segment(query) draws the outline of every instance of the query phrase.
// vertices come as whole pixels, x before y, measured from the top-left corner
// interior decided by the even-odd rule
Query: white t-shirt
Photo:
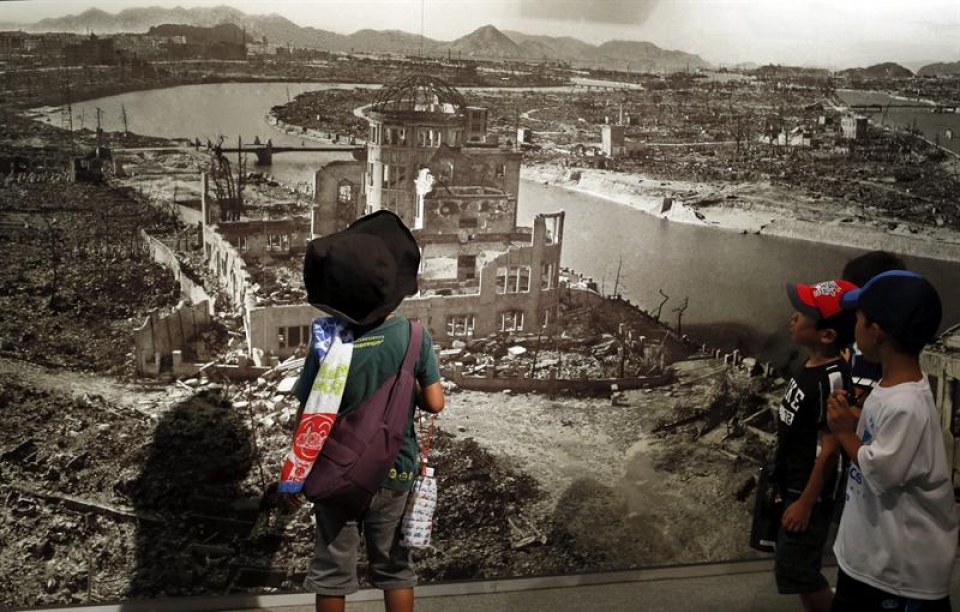
[[[876,386],[868,397],[858,424],[857,433],[863,444],[858,453],[859,468],[851,462],[845,505],[834,549],[840,567],[853,578],[883,591],[910,598],[930,600],[948,596],[958,534],[950,467],[930,387],[925,378],[919,382],[906,383],[887,388]]]

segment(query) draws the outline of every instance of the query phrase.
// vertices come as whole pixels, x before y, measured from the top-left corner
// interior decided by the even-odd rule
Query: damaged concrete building
[[[242,314],[249,357],[260,367],[303,352],[309,340],[308,324],[319,312],[301,299],[275,299],[263,292],[257,266],[287,266],[286,279],[296,279],[290,268],[298,264],[309,238],[342,230],[359,216],[383,209],[395,211],[414,232],[422,252],[420,292],[404,301],[400,313],[423,322],[439,344],[497,333],[556,333],[558,320],[560,267],[564,213],[536,215],[532,228],[516,226],[521,152],[517,144],[487,133],[487,109],[468,106],[460,92],[433,77],[413,76],[380,90],[374,102],[363,110],[371,131],[364,158],[331,162],[316,172],[312,218],[259,219],[225,215],[215,198],[204,196],[200,218],[206,268],[218,279],[219,289]]]
[[[947,329],[935,343],[927,347],[921,354],[921,364],[923,371],[927,374],[941,420],[948,456],[953,467],[953,483],[955,488],[960,488],[960,446],[956,443],[960,435],[960,325]]]
[[[313,226],[320,234],[341,230],[359,215],[385,209],[397,213],[412,230],[420,245],[423,259],[419,294],[405,301],[400,312],[425,323],[437,341],[507,332],[555,332],[559,305],[558,287],[564,213],[536,216],[533,229],[517,227],[517,205],[521,151],[515,142],[500,143],[496,135],[487,133],[487,109],[468,106],[459,91],[433,77],[416,74],[380,90],[373,104],[363,110],[370,127],[366,161],[333,163],[317,172],[315,186],[317,197]]]

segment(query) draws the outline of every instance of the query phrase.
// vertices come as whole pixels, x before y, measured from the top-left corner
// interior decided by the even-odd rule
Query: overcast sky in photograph
[[[645,40],[667,49],[678,49],[697,54],[712,63],[754,62],[846,67],[890,61],[911,63],[960,60],[960,0],[845,0],[841,1],[805,0],[276,0],[270,3],[259,0],[10,0],[0,2],[0,21],[24,23],[81,12],[95,7],[115,14],[124,8],[150,6],[183,7],[229,5],[251,14],[277,13],[300,25],[347,33],[362,29],[398,29],[419,34],[422,22],[424,36],[440,40],[453,40],[489,23],[501,29],[556,36],[571,36],[595,44],[614,39]]]

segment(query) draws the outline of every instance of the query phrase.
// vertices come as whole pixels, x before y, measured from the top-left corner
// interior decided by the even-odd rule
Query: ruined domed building
[[[502,332],[555,332],[559,300],[558,283],[564,213],[536,216],[533,229],[517,227],[517,206],[521,152],[514,142],[499,142],[496,134],[487,134],[487,109],[468,106],[460,93],[439,79],[415,74],[380,89],[371,105],[361,110],[370,124],[365,161],[332,163],[317,171],[315,189],[317,199],[313,222],[314,234],[321,235],[344,229],[355,217],[383,209],[395,211],[415,233],[423,254],[419,295],[405,300],[400,312],[426,324],[437,341]]]

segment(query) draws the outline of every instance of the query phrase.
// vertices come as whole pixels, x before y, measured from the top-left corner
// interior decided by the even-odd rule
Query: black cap
[[[310,304],[328,313],[357,325],[368,325],[383,318],[398,307],[405,296],[415,294],[418,288],[417,277],[420,261],[419,248],[411,232],[395,213],[383,210],[360,218],[343,231],[309,241],[304,262],[304,280]]]
[[[844,294],[841,300],[842,307],[847,310],[860,309],[869,320],[877,323],[885,333],[893,336],[906,351],[917,352],[935,339],[942,319],[942,307],[940,297],[931,283],[920,275],[910,271],[894,270],[876,275],[862,287]]]

